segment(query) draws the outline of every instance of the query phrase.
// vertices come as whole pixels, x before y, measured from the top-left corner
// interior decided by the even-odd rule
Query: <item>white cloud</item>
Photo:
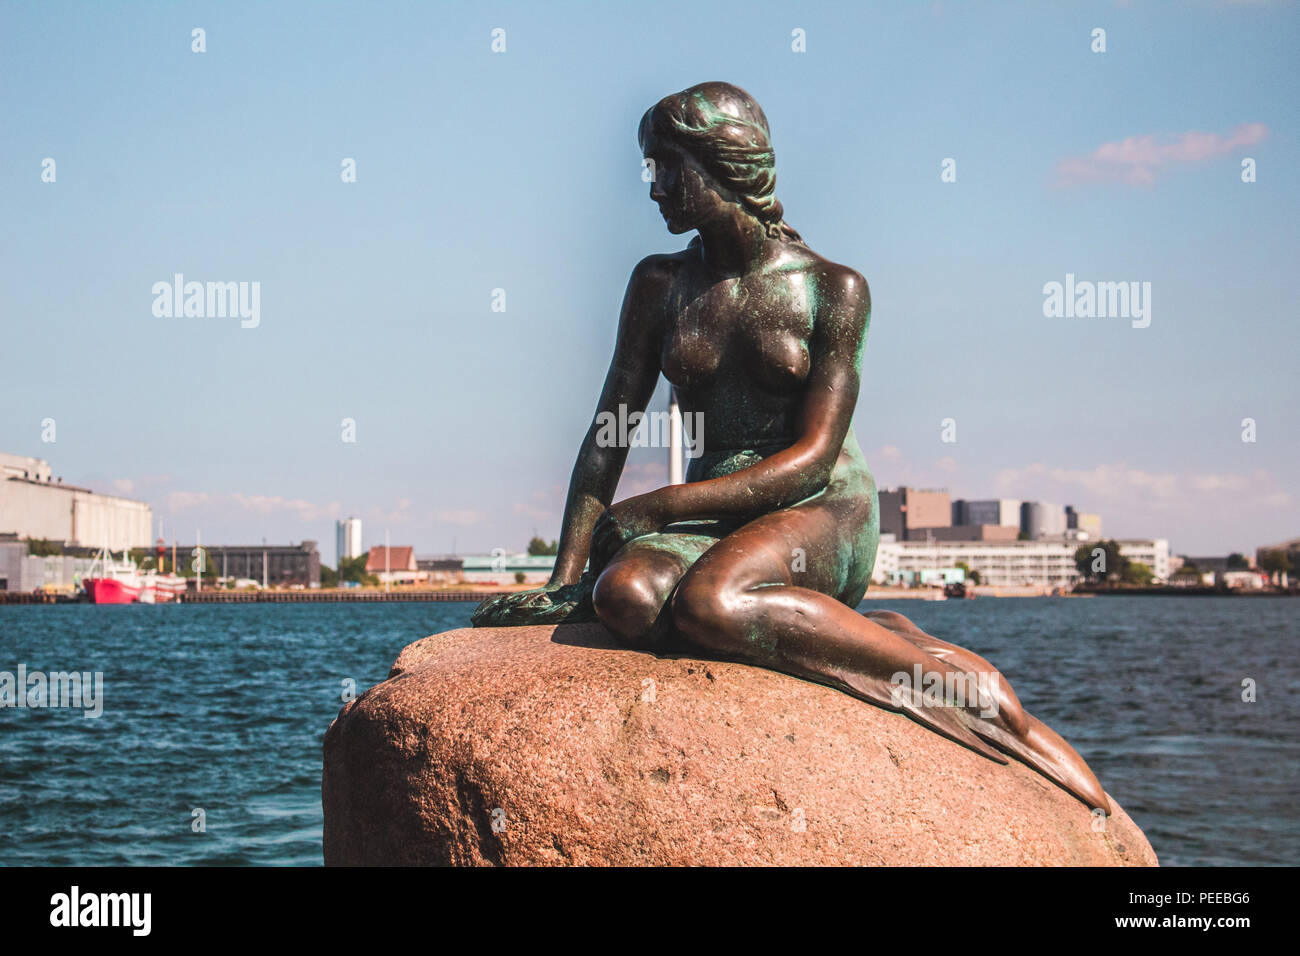
[[[1024,497],[1036,494],[1082,490],[1092,499],[1103,501],[1143,501],[1159,510],[1173,510],[1221,498],[1223,492],[1247,492],[1242,501],[1269,502],[1271,507],[1285,507],[1293,502],[1292,495],[1281,488],[1272,473],[1260,469],[1251,475],[1227,474],[1159,472],[1130,468],[1124,463],[1098,465],[1089,469],[1055,468],[1037,462],[1024,468],[1000,470],[993,481],[999,493]]]
[[[214,499],[204,492],[173,491],[167,497],[167,511],[173,512],[190,510],[207,506],[213,503]]]
[[[461,526],[470,526],[480,523],[484,517],[483,513],[471,508],[464,508],[460,509],[447,509],[437,511],[435,515],[438,521],[449,524]]]
[[[316,521],[334,519],[340,512],[340,506],[337,501],[321,505],[304,499],[290,499],[279,496],[267,495],[249,495],[236,493],[228,497],[239,507],[258,514],[266,515],[290,511],[303,521]]]

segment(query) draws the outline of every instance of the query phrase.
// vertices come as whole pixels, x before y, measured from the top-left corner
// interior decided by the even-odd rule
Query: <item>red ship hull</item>
[[[111,578],[94,578],[83,581],[86,594],[90,602],[94,604],[123,604],[136,603],[139,599],[141,589],[137,587],[132,587],[118,580]]]

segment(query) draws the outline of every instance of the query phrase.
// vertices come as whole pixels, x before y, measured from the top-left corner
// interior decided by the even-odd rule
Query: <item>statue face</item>
[[[655,140],[646,143],[645,157],[654,161],[655,176],[650,189],[650,197],[658,206],[671,233],[680,234],[699,228],[729,213],[728,207],[735,202],[693,156],[676,146]]]

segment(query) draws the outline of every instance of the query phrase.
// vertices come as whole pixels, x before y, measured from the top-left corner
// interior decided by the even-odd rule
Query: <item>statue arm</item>
[[[860,385],[860,363],[870,315],[870,297],[866,281],[853,270],[842,268],[817,283],[822,293],[810,346],[812,364],[799,423],[799,438],[792,446],[752,466],[720,478],[664,488],[643,497],[650,499],[643,506],[666,524],[698,518],[753,517],[787,507],[823,490],[827,486],[850,425]]]
[[[597,441],[602,413],[610,413],[618,420],[621,404],[624,416],[645,409],[657,383],[663,330],[662,316],[668,279],[664,256],[651,256],[639,263],[632,273],[622,305],[614,353],[593,420],[582,442],[570,480],[556,562],[549,585],[555,586],[577,583],[589,555],[593,525],[612,502],[629,450],[616,444],[604,447]]]

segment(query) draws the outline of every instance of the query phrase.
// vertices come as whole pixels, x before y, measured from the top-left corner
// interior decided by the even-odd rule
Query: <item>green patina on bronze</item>
[[[545,587],[486,600],[472,617],[475,627],[598,621],[628,646],[657,650],[671,647],[746,662],[832,685],[865,700],[899,710],[973,750],[1004,763],[1000,750],[1032,766],[1093,807],[1110,809],[1100,784],[1070,745],[1025,712],[1000,674],[997,715],[980,714],[977,708],[932,707],[899,692],[897,674],[997,672],[978,655],[927,635],[900,614],[855,612],[868,586],[880,537],[876,487],[851,428],[871,310],[867,282],[855,270],[819,257],[785,221],[775,190],[774,158],[766,116],[748,93],[726,83],[706,83],[665,98],[644,114],[637,137],[655,173],[650,192],[672,234],[699,233],[683,251],[646,257],[634,270],[623,301],[614,353],[596,411],[573,470],[553,577]],[[628,448],[601,440],[600,416],[644,410],[661,374],[675,387],[684,416],[703,420],[702,453],[690,461],[683,483],[613,503]]]

